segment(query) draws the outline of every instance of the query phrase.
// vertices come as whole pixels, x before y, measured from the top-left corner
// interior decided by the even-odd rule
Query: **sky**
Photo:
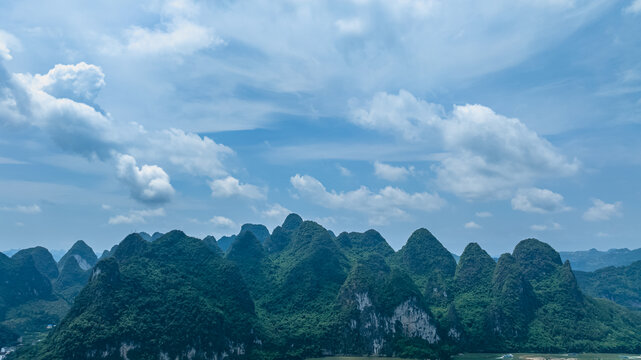
[[[35,246],[64,250],[82,238],[98,252],[113,246],[133,231],[164,232],[178,228],[195,237],[236,234],[243,223],[264,223],[271,231],[292,211],[335,232],[377,229],[396,250],[416,228],[427,227],[451,252],[460,253],[468,242],[477,242],[493,256],[511,251],[518,241],[534,236],[560,250],[639,248],[641,206],[641,0],[496,0],[479,2],[453,0],[239,1],[155,0],[63,1],[7,0],[0,5],[0,251]]]

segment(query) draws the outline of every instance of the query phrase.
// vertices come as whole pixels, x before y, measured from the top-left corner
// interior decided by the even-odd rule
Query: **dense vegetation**
[[[0,346],[13,344],[19,336],[23,338],[23,342],[28,343],[40,339],[47,329],[47,325],[57,325],[69,310],[76,296],[86,284],[91,272],[91,267],[95,265],[97,261],[96,256],[92,249],[83,242],[78,240],[57,264],[49,251],[42,247],[37,247],[20,250],[10,258],[0,253]]]
[[[575,271],[579,285],[586,294],[596,297],[608,299],[632,309],[641,310],[641,261],[637,261],[627,266],[616,267],[612,266],[601,269],[591,273]]]
[[[382,355],[421,358],[443,358],[458,351],[497,352],[535,351],[540,352],[641,352],[641,315],[607,300],[592,298],[581,291],[569,262],[563,263],[558,252],[534,238],[521,241],[511,254],[503,254],[496,262],[476,242],[468,245],[457,263],[451,253],[426,229],[415,230],[401,250],[395,252],[377,231],[334,234],[315,223],[292,214],[270,234],[260,225],[246,225],[224,251],[212,236],[199,241],[175,230],[153,240],[137,233],[129,236],[105,255],[88,274],[88,283],[75,299],[72,309],[46,340],[36,346],[21,348],[15,359],[203,359],[208,358],[293,359],[334,354]],[[55,285],[65,271],[76,275],[81,262],[71,253],[66,259],[54,284],[53,299],[38,299],[52,303],[56,299]],[[41,256],[39,261],[26,256],[26,268],[54,273],[50,261]],[[598,272],[604,281],[611,276],[638,278],[639,271],[617,269]],[[16,337],[0,327],[0,337]],[[0,257],[0,266],[8,260]]]

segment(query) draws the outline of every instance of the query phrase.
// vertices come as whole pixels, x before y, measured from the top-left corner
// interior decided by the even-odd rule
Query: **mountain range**
[[[591,249],[586,251],[560,252],[560,254],[563,260],[569,260],[575,270],[586,271],[592,271],[611,266],[625,266],[637,261],[641,261],[641,248],[632,250],[625,248],[621,249],[612,249],[605,251],[600,251],[595,249]]]
[[[3,277],[0,290],[1,342],[15,341],[15,333],[23,335],[25,329],[14,326],[15,308],[62,302],[71,307],[43,341],[18,349],[12,359],[292,359],[339,354],[378,355],[420,358],[444,358],[461,351],[493,352],[641,352],[641,313],[620,297],[603,295],[599,281],[614,276],[624,279],[640,278],[638,270],[616,268],[590,273],[576,272],[552,247],[536,239],[522,240],[511,252],[494,259],[476,243],[470,243],[457,260],[428,229],[417,229],[402,248],[395,252],[377,231],[334,233],[293,213],[270,233],[264,226],[248,224],[234,237],[196,239],[176,230],[155,237],[133,233],[98,259],[84,242],[79,242],[56,264],[45,248],[35,248],[10,258],[0,254],[0,273]],[[626,279],[630,293],[640,288]]]

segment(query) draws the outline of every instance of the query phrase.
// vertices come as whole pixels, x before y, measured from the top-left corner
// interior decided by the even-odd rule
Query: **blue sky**
[[[415,228],[428,227],[451,251],[460,253],[468,242],[478,242],[494,256],[510,250],[521,238],[536,237],[560,250],[638,248],[641,211],[641,1],[522,0],[473,2],[452,0],[242,1],[151,0],[132,3],[128,1],[21,1],[0,3],[0,228],[0,250],[41,245],[54,249],[68,248],[75,240],[84,239],[98,251],[112,246],[132,231],[162,232],[177,228],[195,236],[235,234],[243,222],[264,223],[272,230],[291,211],[337,232],[376,229],[398,250]]]

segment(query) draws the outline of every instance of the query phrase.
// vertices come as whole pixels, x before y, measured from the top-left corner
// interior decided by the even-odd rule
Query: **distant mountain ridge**
[[[625,248],[621,249],[611,249],[607,251],[601,251],[594,249],[584,251],[564,252],[560,252],[561,259],[570,261],[574,270],[585,271],[592,271],[611,266],[625,266],[637,261],[641,260],[641,248],[632,250]]]
[[[607,300],[595,299],[582,293],[570,264],[548,245],[533,238],[520,241],[511,254],[504,254],[496,261],[476,243],[469,243],[456,263],[454,256],[426,229],[415,230],[401,250],[395,252],[377,231],[342,233],[337,236],[316,223],[291,214],[270,234],[261,227],[244,227],[224,252],[212,235],[200,241],[174,230],[151,242],[142,234],[131,234],[107,253],[92,269],[87,283],[63,321],[37,346],[21,348],[15,359],[188,359],[229,357],[233,359],[297,359],[336,354],[380,355],[419,358],[443,358],[460,351],[503,352],[637,352],[641,351],[641,313],[628,310]],[[66,257],[71,264],[78,263],[73,252]]]
[[[581,288],[588,294],[592,296],[611,300],[626,307],[637,310],[641,310],[641,261],[637,261],[626,266],[611,266],[591,272],[576,271],[576,277]]]

